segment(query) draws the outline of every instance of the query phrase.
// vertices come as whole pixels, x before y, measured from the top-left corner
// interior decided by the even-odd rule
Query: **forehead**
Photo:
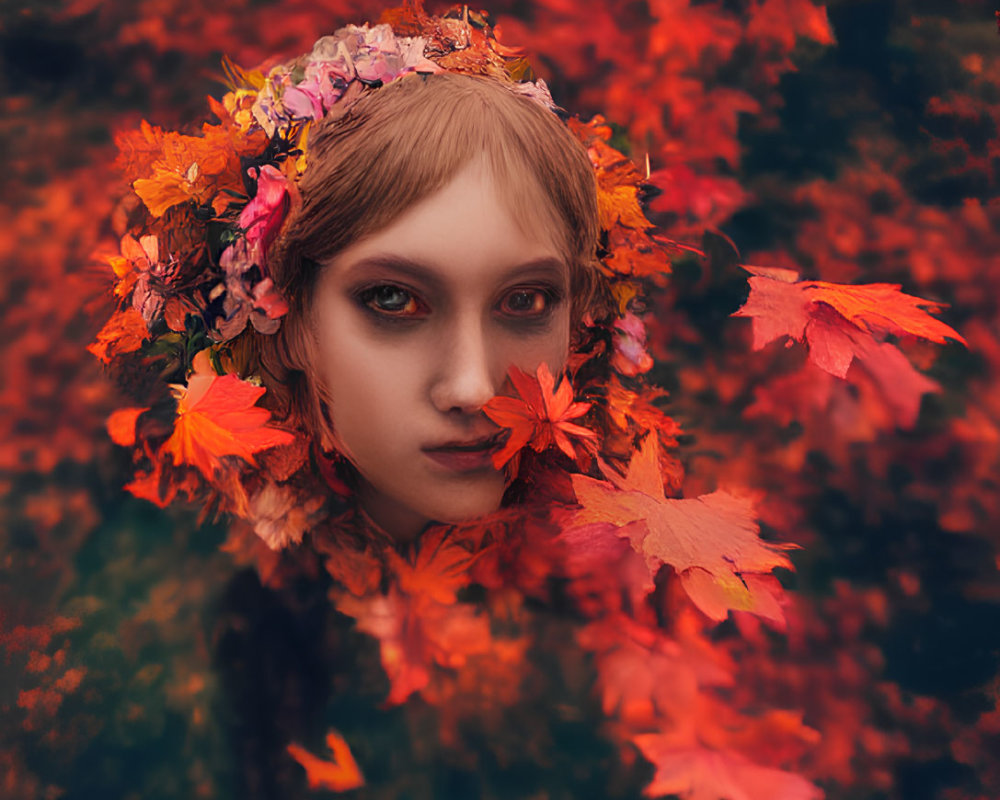
[[[552,214],[539,188],[501,183],[482,159],[464,167],[450,182],[400,214],[393,221],[354,244],[330,261],[328,270],[342,277],[402,275],[437,285],[469,288],[536,276],[566,282],[569,276],[563,240],[551,219]]]

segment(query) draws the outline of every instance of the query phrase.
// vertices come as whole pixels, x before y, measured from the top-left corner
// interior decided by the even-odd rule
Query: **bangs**
[[[575,296],[585,291],[596,256],[598,225],[595,178],[587,153],[553,112],[495,79],[443,73],[405,76],[358,99],[345,114],[323,120],[310,137],[307,156],[308,166],[299,184],[303,202],[281,236],[298,250],[279,259],[274,278],[290,297],[308,297],[311,285],[292,286],[294,275],[282,275],[280,264],[304,259],[320,265],[363,237],[389,224],[409,207],[446,186],[461,169],[480,157],[485,160],[513,217],[528,232],[550,239],[563,254],[571,272]],[[290,271],[305,277],[301,268]]]

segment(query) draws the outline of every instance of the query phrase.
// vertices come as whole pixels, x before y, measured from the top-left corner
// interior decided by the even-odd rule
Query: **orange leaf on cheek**
[[[595,432],[568,421],[585,415],[590,407],[590,403],[574,402],[572,388],[568,380],[563,380],[556,389],[555,380],[546,363],[541,362],[534,377],[514,367],[510,371],[511,382],[520,397],[495,396],[484,407],[484,413],[496,424],[511,431],[505,446],[493,456],[494,466],[499,469],[521,449],[529,445],[538,453],[554,445],[572,459],[577,456],[568,436],[573,436],[587,440],[598,439]]]
[[[162,450],[172,456],[175,464],[186,464],[197,467],[210,481],[220,464],[219,458],[223,456],[237,456],[254,465],[253,453],[272,447],[291,443],[294,439],[293,434],[266,425],[271,413],[254,405],[265,390],[230,375],[221,376],[194,374],[180,400],[173,434],[164,444]]]

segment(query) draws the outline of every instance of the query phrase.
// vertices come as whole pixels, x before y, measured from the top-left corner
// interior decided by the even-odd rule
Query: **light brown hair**
[[[298,418],[326,441],[329,423],[322,391],[312,373],[307,326],[316,279],[325,262],[364,237],[390,224],[408,208],[447,185],[461,169],[476,158],[484,156],[516,219],[525,226],[552,225],[560,232],[556,240],[570,269],[574,326],[595,299],[597,283],[596,253],[599,230],[595,176],[586,151],[554,113],[496,79],[449,73],[405,76],[356,100],[345,113],[334,114],[316,124],[308,139],[307,168],[298,185],[301,199],[272,248],[269,259],[270,274],[291,305],[277,335],[259,337],[261,374],[279,416]]]

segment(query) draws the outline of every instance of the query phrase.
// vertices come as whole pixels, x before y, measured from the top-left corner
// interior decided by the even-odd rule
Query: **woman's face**
[[[444,188],[416,204],[387,227],[353,244],[327,264],[319,277],[312,309],[318,371],[331,399],[330,410],[339,444],[363,477],[359,500],[367,513],[386,530],[402,540],[416,535],[428,521],[454,522],[483,515],[498,509],[505,486],[504,474],[491,465],[498,430],[481,409],[501,388],[511,364],[531,373],[544,361],[555,374],[562,369],[568,355],[570,326],[569,269],[558,248],[544,208],[532,217],[540,222],[529,229],[515,221],[485,164],[473,161]]]

